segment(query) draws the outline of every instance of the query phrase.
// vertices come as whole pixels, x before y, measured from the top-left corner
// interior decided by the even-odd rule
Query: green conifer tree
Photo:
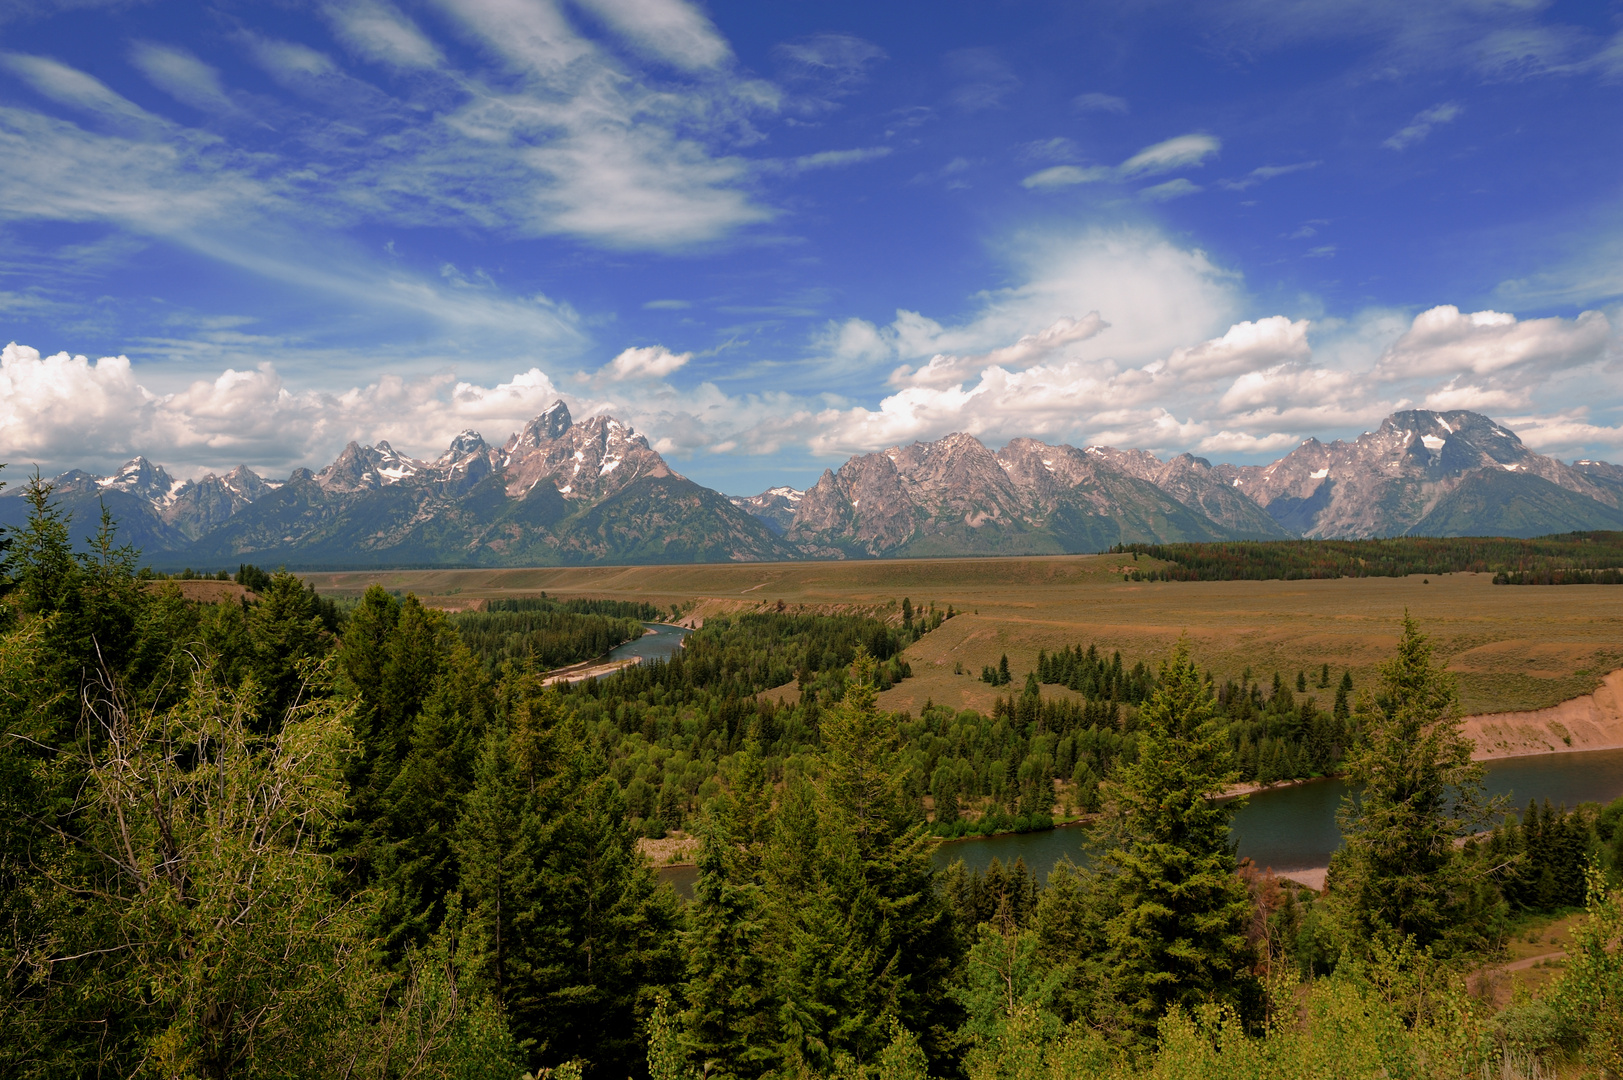
[[[1376,936],[1413,937],[1419,946],[1461,944],[1451,940],[1468,932],[1461,919],[1477,877],[1486,871],[1478,861],[1458,858],[1454,839],[1489,819],[1481,795],[1482,765],[1472,761],[1472,742],[1460,731],[1458,701],[1453,678],[1433,661],[1431,645],[1406,613],[1397,653],[1381,667],[1381,687],[1375,696],[1362,696],[1353,715],[1360,737],[1346,758],[1349,783],[1357,795],[1345,799],[1339,817],[1346,844],[1331,860],[1329,896],[1347,945],[1360,950]]]
[[[703,1076],[723,1078],[758,1076],[773,1063],[777,1007],[770,993],[762,865],[764,831],[770,824],[764,808],[768,798],[759,756],[752,745],[735,757],[731,773],[731,788],[712,801],[701,823],[702,840],[694,898],[689,908],[683,947],[687,958],[685,996],[689,1007],[682,1018],[682,1051]]]
[[[956,938],[938,889],[931,853],[934,845],[907,794],[906,764],[898,752],[895,720],[878,710],[871,682],[872,657],[858,651],[843,701],[821,716],[823,746],[817,788],[797,782],[785,793],[765,863],[775,996],[779,1005],[779,1068],[831,1070],[838,1054],[871,1063],[890,1041],[892,1016],[918,1036],[927,1054],[940,1061],[956,1025],[944,988],[956,957]]]
[[[1350,670],[1345,670],[1338,687],[1333,706],[1333,715],[1339,721],[1343,722],[1347,721],[1350,715],[1350,707],[1353,684]]]
[[[1136,761],[1119,765],[1112,789],[1115,807],[1111,823],[1118,847],[1105,855],[1101,866],[1118,912],[1108,923],[1106,967],[1117,994],[1118,1022],[1146,1037],[1170,1005],[1215,1001],[1250,1011],[1259,994],[1250,967],[1254,957],[1244,931],[1250,911],[1248,890],[1239,877],[1228,835],[1237,800],[1215,801],[1211,798],[1237,779],[1226,731],[1216,722],[1213,701],[1188,655],[1188,645],[1182,641],[1162,670],[1158,688],[1139,712],[1139,751]]]

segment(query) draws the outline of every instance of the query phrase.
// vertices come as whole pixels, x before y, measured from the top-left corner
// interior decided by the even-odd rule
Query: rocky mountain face
[[[1338,440],[1327,445],[1312,438],[1272,465],[1233,468],[1231,483],[1292,534],[1310,537],[1358,537],[1412,535],[1495,535],[1528,536],[1576,530],[1623,528],[1623,486],[1614,480],[1618,467],[1589,461],[1583,469],[1528,450],[1514,433],[1480,414],[1463,411],[1442,413],[1417,410],[1392,414],[1380,427],[1349,442]]]
[[[736,507],[761,520],[777,535],[785,533],[793,522],[795,514],[805,493],[790,486],[777,486],[755,496],[742,497],[734,496],[728,498]]]
[[[1528,450],[1514,433],[1479,413],[1408,411],[1350,442],[1309,440],[1270,466],[1217,465],[1185,453],[1163,460],[1148,451],[1059,445],[1018,438],[996,452],[964,433],[852,458],[805,491],[777,486],[755,496],[729,498],[676,474],[642,436],[616,418],[596,416],[577,424],[559,401],[498,447],[465,430],[432,462],[411,458],[388,445],[350,445],[319,473],[302,468],[278,483],[245,468],[181,483],[141,456],[106,478],[75,470],[53,480],[57,504],[70,515],[76,540],[93,536],[104,504],[117,520],[119,541],[134,544],[159,566],[229,567],[239,562],[297,566],[432,565],[554,565],[1095,552],[1125,542],[1417,535],[1536,535],[1583,529],[1623,529],[1623,467],[1586,458],[1569,465]],[[0,498],[0,526],[16,527],[27,517],[16,478]]]
[[[371,447],[352,443],[322,471],[297,470],[284,482],[272,484],[242,466],[227,475],[178,484],[140,457],[107,479],[74,472],[56,479],[58,502],[73,515],[77,533],[98,516],[103,499],[118,519],[120,539],[137,545],[158,565],[229,566],[243,561],[267,565],[549,565],[612,562],[749,561],[797,557],[767,526],[716,493],[677,475],[638,433],[618,420],[596,416],[576,425],[560,401],[499,447],[490,447],[477,432],[465,431],[434,461],[415,460],[383,442]],[[13,488],[0,499],[0,524],[21,524],[27,507]]]
[[[859,557],[911,555],[1014,554],[1097,551],[1119,542],[1230,539],[1251,536],[1283,538],[1286,534],[1253,504],[1227,489],[1206,461],[1186,456],[1164,464],[1149,454],[1094,447],[1083,450],[1018,438],[995,454],[971,435],[955,434],[939,440],[852,458],[837,471],[827,471],[803,497],[785,538],[812,555]],[[1227,521],[1201,508],[1202,498]]]

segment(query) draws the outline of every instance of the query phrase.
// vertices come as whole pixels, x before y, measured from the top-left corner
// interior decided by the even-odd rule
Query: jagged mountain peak
[[[574,425],[569,409],[562,399],[558,399],[544,411],[531,420],[508,444],[509,451],[515,448],[533,449],[564,436]]]
[[[436,464],[442,466],[452,464],[473,455],[486,453],[489,449],[481,434],[470,429],[464,429],[452,439],[446,451],[437,459]]]
[[[334,461],[315,475],[316,481],[324,489],[336,491],[350,491],[376,488],[409,480],[431,468],[428,464],[398,452],[385,440],[381,440],[374,446],[363,446],[352,440]]]
[[[1411,532],[1455,534],[1461,527],[1488,533],[1524,534],[1531,518],[1558,505],[1565,506],[1546,532],[1568,527],[1602,527],[1619,505],[1619,493],[1602,479],[1528,449],[1516,434],[1488,416],[1467,410],[1441,411],[1418,409],[1395,412],[1353,440],[1324,444],[1312,438],[1272,464],[1234,469],[1236,485],[1290,532],[1311,537],[1348,537],[1397,535]],[[1460,508],[1459,498],[1468,498],[1477,509],[1468,512]],[[1519,478],[1511,488],[1500,482],[1506,478]]]
[[[124,464],[113,475],[95,480],[99,488],[122,490],[161,504],[171,501],[183,482],[176,481],[160,466],[155,465],[143,456],[137,456]]]
[[[729,501],[735,506],[765,523],[774,534],[782,536],[792,524],[797,510],[807,492],[788,486],[775,486],[755,496],[730,496]]]

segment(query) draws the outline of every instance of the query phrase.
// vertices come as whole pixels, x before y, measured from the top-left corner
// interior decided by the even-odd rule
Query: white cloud
[[[881,327],[860,318],[830,324],[813,343],[812,370],[826,387],[828,379],[867,371],[886,362],[924,368],[936,363],[932,377],[946,378],[967,363],[1016,362],[1010,350],[1023,352],[1039,341],[1056,344],[1067,358],[1091,362],[1108,356],[1134,365],[1165,358],[1172,350],[1193,340],[1201,341],[1228,326],[1240,303],[1237,277],[1212,263],[1202,251],[1178,248],[1152,229],[1123,228],[1024,234],[1014,238],[1006,252],[1012,276],[1022,284],[976,295],[974,311],[963,321],[950,325],[913,311],[899,310],[890,324]]]
[[[776,172],[794,175],[806,172],[831,168],[839,168],[881,159],[890,155],[893,151],[891,147],[880,146],[865,148],[822,151],[785,160],[769,160],[758,163],[762,172]]]
[[[327,55],[301,44],[253,35],[248,38],[250,53],[261,67],[280,82],[293,89],[308,91],[312,80],[322,80],[339,74],[339,68]]]
[[[806,415],[809,447],[822,456],[870,452],[888,445],[965,430],[994,445],[1021,435],[1081,445],[1092,442],[1265,459],[1309,437],[1351,437],[1401,408],[1473,409],[1503,418],[1524,417],[1547,453],[1614,446],[1623,422],[1623,381],[1616,376],[1623,349],[1604,313],[1526,321],[1495,311],[1468,315],[1446,306],[1412,316],[1381,310],[1315,323],[1282,315],[1234,321],[1202,334],[1198,329],[1245,304],[1236,283],[1203,257],[1141,232],[1073,236],[1027,252],[1025,284],[981,296],[976,316],[956,325],[904,310],[888,327],[850,320],[820,343],[824,354],[841,353],[849,365],[877,363],[886,353],[904,361],[888,379],[892,390],[876,401],[841,402]],[[1569,401],[1575,387],[1588,387],[1595,409],[1612,411],[1612,423],[1548,410],[1551,403]],[[1085,304],[1097,310],[1097,325],[1053,318],[1049,305],[1063,295],[1073,311]]]
[[[1401,150],[1424,140],[1435,126],[1451,122],[1463,111],[1462,107],[1453,103],[1441,103],[1418,113],[1410,123],[1396,132],[1382,143],[1385,147],[1395,150]]]
[[[1545,453],[1571,453],[1573,448],[1607,448],[1612,451],[1623,451],[1623,423],[1614,426],[1598,425],[1589,420],[1589,409],[1581,407],[1549,415],[1506,416],[1503,421],[1514,430],[1527,446]]]
[[[1097,92],[1082,93],[1071,100],[1073,107],[1079,111],[1088,112],[1107,112],[1124,114],[1129,111],[1129,105],[1126,99],[1118,96]]]
[[[627,348],[601,369],[598,375],[607,381],[618,382],[635,378],[659,379],[669,375],[687,364],[692,357],[691,353],[673,353],[661,346]]]
[[[1052,137],[1047,139],[1031,141],[1018,147],[1015,154],[1023,161],[1055,161],[1064,162],[1077,160],[1080,156],[1080,149],[1074,140],[1064,137]]]
[[[993,49],[985,47],[971,47],[950,51],[944,58],[947,69],[959,82],[949,96],[953,104],[967,113],[1002,107],[1007,99],[1021,84],[1019,79]]]
[[[889,384],[940,387],[955,386],[989,366],[1010,369],[1026,367],[1072,345],[1093,338],[1108,327],[1097,310],[1079,319],[1064,317],[1037,333],[1024,335],[1013,344],[979,355],[963,357],[938,354],[916,369],[906,364],[897,368],[888,379]]]
[[[1217,137],[1206,134],[1194,133],[1175,137],[1145,148],[1122,163],[1119,170],[1123,176],[1151,175],[1203,165],[1207,158],[1217,154],[1221,147],[1221,142]]]
[[[0,54],[0,64],[43,96],[57,102],[102,118],[145,127],[163,126],[163,122],[88,74],[48,58],[8,52]]]
[[[1323,163],[1318,160],[1280,166],[1266,165],[1255,168],[1238,180],[1217,180],[1218,186],[1228,190],[1242,191],[1276,177],[1315,168]]]
[[[1491,375],[1513,367],[1529,373],[1579,365],[1599,358],[1612,336],[1612,328],[1604,313],[1588,310],[1573,320],[1558,318],[1519,320],[1513,315],[1489,310],[1466,314],[1453,305],[1442,305],[1418,314],[1409,329],[1389,347],[1376,368],[1377,376],[1385,380],[1408,379],[1422,376]]]
[[[1101,166],[1083,167],[1064,165],[1047,168],[1027,176],[1021,182],[1023,186],[1029,189],[1050,189],[1071,186],[1108,179],[1114,175],[1113,170]]]
[[[1062,165],[1044,169],[1026,176],[1020,183],[1029,189],[1050,190],[1086,183],[1110,180],[1122,181],[1142,176],[1162,174],[1185,168],[1198,167],[1220,150],[1221,142],[1216,136],[1196,133],[1175,137],[1145,148],[1115,167]],[[1152,199],[1173,198],[1201,190],[1188,181],[1179,179],[1144,190],[1144,197]]]
[[[1258,435],[1247,432],[1223,430],[1202,438],[1195,448],[1202,453],[1225,454],[1237,454],[1249,456],[1282,452],[1294,447],[1300,440],[1295,434],[1275,432]]]
[[[184,49],[150,42],[137,42],[131,49],[131,62],[155,85],[179,101],[205,112],[228,114],[236,111],[236,107],[221,85],[218,72]]]
[[[678,0],[575,0],[583,7],[597,15],[638,48],[685,70],[699,70],[720,67],[732,59],[731,49],[710,21],[695,8]]]
[[[1208,379],[1232,376],[1289,361],[1300,362],[1309,359],[1312,351],[1307,338],[1309,324],[1307,320],[1291,320],[1283,316],[1273,316],[1255,321],[1244,321],[1231,326],[1222,337],[1208,340],[1196,346],[1175,348],[1166,362],[1166,369],[1174,374],[1195,379]]]
[[[1182,177],[1142,189],[1137,193],[1140,198],[1150,201],[1163,202],[1199,193],[1205,189]]]
[[[411,20],[392,6],[379,0],[350,0],[344,3],[328,5],[325,11],[339,36],[345,43],[365,57],[402,69],[434,69],[444,62],[440,51]]]

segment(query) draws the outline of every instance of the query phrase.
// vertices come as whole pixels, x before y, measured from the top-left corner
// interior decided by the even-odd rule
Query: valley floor
[[[1459,681],[1463,708],[1467,714],[1521,714],[1558,707],[1595,692],[1609,673],[1623,666],[1623,588],[1612,586],[1495,586],[1486,574],[1294,581],[1126,582],[1122,573],[1161,565],[1121,555],[615,567],[346,572],[305,575],[323,594],[357,595],[372,583],[416,593],[432,603],[464,605],[486,597],[540,594],[632,599],[685,606],[684,623],[734,611],[773,609],[888,613],[898,621],[904,596],[917,607],[952,605],[959,615],[908,649],[914,676],[884,694],[881,707],[917,713],[927,701],[986,712],[1001,691],[979,680],[980,669],[1006,655],[1018,681],[1033,667],[1038,651],[1096,642],[1105,651],[1120,649],[1125,663],[1158,663],[1185,634],[1197,663],[1225,680],[1246,673],[1267,684],[1278,671],[1293,688],[1296,672],[1305,672],[1311,693],[1327,706],[1342,669],[1351,669],[1357,686],[1367,686],[1395,644],[1403,612],[1412,613]],[[1561,722],[1577,749],[1607,746],[1606,736],[1557,716],[1532,720],[1519,716],[1485,721],[1482,730],[1498,754],[1525,753],[1567,746],[1548,722]],[[1318,686],[1326,663],[1330,666],[1331,688]]]

